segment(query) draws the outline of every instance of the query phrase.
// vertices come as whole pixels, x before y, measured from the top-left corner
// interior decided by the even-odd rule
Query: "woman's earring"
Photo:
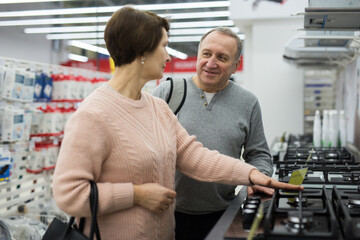
[[[145,57],[142,57],[142,59],[141,63],[144,64],[145,60]]]

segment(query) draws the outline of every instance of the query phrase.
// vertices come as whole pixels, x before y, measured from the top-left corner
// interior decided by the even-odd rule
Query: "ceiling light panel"
[[[40,19],[14,20],[0,21],[0,26],[14,26],[45,25],[51,25],[83,23],[106,23],[110,18],[110,16],[104,16],[102,17],[90,17],[68,18],[60,18]],[[187,13],[165,14],[159,14],[159,16],[166,17],[173,19],[188,19],[203,18],[230,17],[230,11],[215,11],[213,12],[201,12]]]
[[[84,26],[64,27],[51,27],[31,28],[26,28],[25,27],[24,32],[28,34],[47,33],[61,33],[80,32],[89,32],[104,31],[106,26],[104,25],[100,26]]]
[[[67,42],[68,45],[95,52],[98,52],[107,55],[109,55],[109,53],[107,50],[107,49],[100,47],[92,45],[98,43],[93,43],[81,41],[72,40]],[[181,52],[169,47],[166,47],[167,50],[170,55],[177,57],[181,59],[185,59],[189,56],[188,55],[182,52]],[[79,59],[76,61],[80,61],[80,59],[84,60],[84,58],[80,58],[83,56],[72,54],[71,57]],[[70,58],[70,53],[68,57]]]
[[[31,34],[34,33],[55,33],[78,32],[87,32],[104,31],[106,26],[104,25],[100,25],[102,26],[86,26],[64,27],[51,27],[29,28],[25,28],[23,32]],[[230,27],[234,25],[234,22],[231,20],[220,20],[218,21],[207,21],[185,22],[174,22],[170,23],[171,29],[170,31],[174,31],[176,29],[183,28],[181,29],[198,27],[200,28],[205,27],[208,27],[225,26]]]
[[[0,12],[0,17],[16,17],[39,16],[62,15],[75,14],[91,14],[108,13],[112,13],[124,6],[106,6],[104,7],[97,7],[75,8],[56,9],[36,10],[16,11]],[[132,7],[142,10],[149,10],[153,11],[158,10],[173,10],[188,9],[207,8],[211,8],[230,7],[230,1],[215,1],[213,2],[204,2],[184,3],[162,4],[133,5]],[[10,3],[12,1],[4,1]]]
[[[50,40],[61,39],[83,39],[90,38],[88,39],[95,38],[100,38],[100,39],[104,37],[104,32],[100,31],[102,32],[95,32],[75,33],[64,33],[48,34],[47,33],[46,38]],[[213,28],[193,28],[191,29],[178,29],[170,30],[170,36],[175,37],[173,36],[186,35],[200,35],[204,34],[212,29]],[[237,34],[240,30],[236,27],[229,28]]]
[[[0,0],[0,4],[12,4],[27,3],[31,3],[48,2],[57,2],[70,1],[72,0],[9,0],[11,1],[5,0]]]
[[[48,40],[63,39],[76,39],[93,38],[104,38],[104,32],[99,32],[101,33],[78,33],[68,34],[70,33],[62,34],[47,34],[46,37]]]
[[[97,23],[106,22],[111,18],[109,17],[84,17],[82,18],[59,18],[41,19],[21,20],[0,21],[0,26],[21,26],[40,25],[52,25],[65,24],[86,23]]]
[[[72,40],[73,41],[68,41],[68,45],[84,49],[95,52],[98,52],[105,55],[109,55],[109,54],[106,48],[98,47],[99,46],[94,46],[90,44],[78,41]]]
[[[80,55],[70,53],[69,55],[68,53],[68,57],[69,59],[81,62],[86,62],[88,61],[88,57]]]
[[[202,21],[184,22],[174,22],[170,23],[170,25],[171,29],[178,28],[185,28],[204,27],[208,27],[227,26],[233,26],[234,24],[235,23],[231,20],[221,20],[217,21]]]

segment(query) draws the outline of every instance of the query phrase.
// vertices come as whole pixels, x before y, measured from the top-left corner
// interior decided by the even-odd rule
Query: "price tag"
[[[302,184],[307,172],[308,168],[304,168],[300,169],[293,171],[289,181],[290,184],[299,185],[301,185]],[[288,201],[292,203],[294,202],[294,199],[292,198],[288,198]],[[287,194],[292,194],[290,193],[284,193]]]
[[[297,185],[301,185],[302,184],[307,172],[308,168],[301,168],[303,169],[299,169],[292,172],[289,182],[291,184]]]

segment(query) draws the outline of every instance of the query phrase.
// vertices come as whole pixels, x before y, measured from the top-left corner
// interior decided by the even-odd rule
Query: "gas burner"
[[[285,223],[286,228],[291,232],[294,233],[298,233],[300,229],[309,229],[312,227],[313,223],[313,213],[311,212],[303,212],[301,217],[299,216],[299,212],[289,212],[287,221]]]
[[[295,197],[293,198],[288,198],[288,204],[295,207],[299,207],[301,202],[301,206],[304,207],[308,207],[310,204],[307,197],[301,197],[303,198]]]
[[[347,207],[350,208],[360,208],[360,198],[349,198],[348,201]]]
[[[360,178],[360,176],[356,175],[353,176],[353,178],[350,176],[345,175],[344,177],[344,181],[347,182],[359,182]]]
[[[335,152],[331,152],[326,154],[325,153],[325,158],[332,159],[336,158],[337,159],[339,157],[337,153]]]
[[[258,205],[254,204],[246,204],[245,207],[247,209],[251,209],[256,210],[258,207]]]

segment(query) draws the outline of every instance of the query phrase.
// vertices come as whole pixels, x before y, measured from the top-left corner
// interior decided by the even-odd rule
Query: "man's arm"
[[[250,129],[249,133],[245,142],[244,149],[243,157],[246,162],[256,167],[261,172],[271,177],[273,173],[273,168],[272,157],[265,137],[262,120],[261,111],[258,101],[254,106],[251,116],[250,123]]]

